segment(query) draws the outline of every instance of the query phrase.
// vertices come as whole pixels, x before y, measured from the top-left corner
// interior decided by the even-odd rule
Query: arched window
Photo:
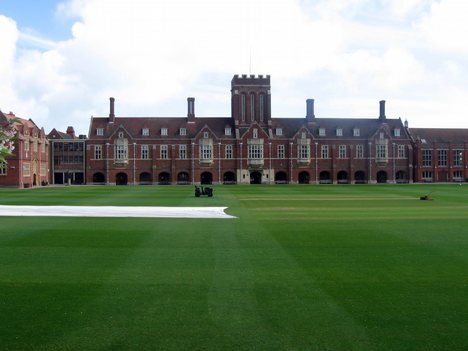
[[[260,94],[259,107],[259,117],[260,121],[264,121],[265,111],[264,106],[265,108],[265,96],[264,94]]]
[[[251,121],[255,121],[255,97],[254,93],[251,93],[250,96],[250,115]]]
[[[241,97],[241,104],[240,109],[241,119],[244,123],[245,120],[246,112],[246,98],[245,94],[242,94]]]

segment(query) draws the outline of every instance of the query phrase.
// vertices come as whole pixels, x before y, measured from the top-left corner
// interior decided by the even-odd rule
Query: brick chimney
[[[75,139],[76,135],[75,134],[74,128],[72,126],[68,126],[67,130],[66,131],[67,135],[68,135],[73,139]]]
[[[314,108],[314,99],[307,99],[306,102],[306,118],[309,122],[310,121],[314,119],[315,119]]]
[[[109,123],[114,123],[115,116],[114,107],[115,99],[112,97],[109,98],[110,102],[110,106],[109,119]]]
[[[187,100],[187,113],[188,121],[193,122],[195,117],[195,98],[193,97],[188,97]]]
[[[379,119],[380,121],[384,121],[386,120],[385,111],[385,100],[381,100],[380,103],[380,110]]]

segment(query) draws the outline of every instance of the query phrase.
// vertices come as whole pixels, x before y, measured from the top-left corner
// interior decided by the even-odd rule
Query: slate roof
[[[421,143],[421,145],[425,145],[430,146],[436,143],[444,143],[461,144],[468,143],[468,129],[454,129],[432,128],[410,128],[410,132],[414,140]]]

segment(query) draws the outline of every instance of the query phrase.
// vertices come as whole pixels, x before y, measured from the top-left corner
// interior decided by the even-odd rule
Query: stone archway
[[[282,171],[280,171],[275,174],[275,183],[283,184],[287,183],[287,176],[286,172]]]
[[[121,172],[116,175],[116,185],[127,185],[128,183],[128,177],[126,173],[122,172]]]
[[[209,172],[203,172],[200,178],[201,184],[212,184],[212,174]]]
[[[377,183],[387,183],[388,175],[387,177],[387,172],[383,171],[379,171],[378,173],[377,171]]]
[[[310,176],[308,172],[306,171],[301,171],[298,176],[298,180],[299,184],[309,184],[310,180]]]
[[[261,172],[257,171],[254,171],[250,172],[250,184],[261,184],[262,182],[262,176]]]

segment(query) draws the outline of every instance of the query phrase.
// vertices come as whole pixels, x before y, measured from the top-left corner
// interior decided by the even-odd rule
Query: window
[[[23,176],[28,177],[30,176],[30,164],[28,163],[24,163],[23,166]]]
[[[161,135],[163,136],[167,136],[168,134],[168,129],[166,128],[161,128]]]
[[[438,166],[447,166],[447,156],[448,150],[442,149],[443,150],[438,150]]]
[[[382,139],[380,140],[384,139],[384,133],[382,132],[380,132],[379,137],[379,139]]]
[[[427,167],[432,166],[432,150],[424,149],[422,151],[422,165],[423,167]]]
[[[405,145],[398,145],[398,149],[397,153],[398,151],[397,157],[401,159],[406,158],[406,150]]]
[[[248,146],[248,155],[249,159],[263,159],[263,145],[261,144],[251,144],[249,145]]]
[[[258,138],[258,129],[254,128],[253,131],[253,138],[256,139]]]
[[[306,132],[301,132],[301,139],[306,139]]]
[[[160,159],[168,159],[168,145],[161,145],[160,148]]]
[[[228,159],[232,159],[233,157],[233,145],[226,145],[225,148],[225,158]]]
[[[33,143],[33,152],[37,153],[38,151],[38,143],[36,139]]]
[[[284,159],[285,157],[285,145],[278,145],[277,148],[277,155],[278,159]]]
[[[231,127],[225,127],[225,135],[230,136],[232,133]]]
[[[142,136],[149,136],[149,128],[143,128],[142,131]]]
[[[319,136],[326,136],[326,133],[325,128],[319,128]]]
[[[118,138],[122,138],[120,139],[124,138],[124,133],[123,132],[119,132],[118,134]]]
[[[200,147],[200,159],[203,160],[212,160],[213,158],[213,148],[212,144],[201,144]]]
[[[0,175],[7,175],[7,163],[5,162],[0,162]]]
[[[343,136],[343,132],[342,128],[337,128],[336,131],[336,136]]]
[[[309,160],[310,158],[310,145],[308,144],[301,144],[299,145],[298,146],[298,158],[304,160],[304,159]]]
[[[265,102],[264,101],[265,96],[264,94],[260,94],[260,121],[263,121],[264,119],[265,111],[264,106]]]
[[[115,146],[115,159],[119,161],[124,161],[128,159],[128,149],[127,145],[123,144],[119,144]]]
[[[329,157],[329,146],[327,145],[322,145],[321,148],[321,158],[324,159],[328,159]]]
[[[46,176],[47,174],[47,170],[46,165],[45,163],[41,163],[40,166],[40,175],[42,176]]]
[[[255,119],[255,96],[256,95],[252,94],[250,96],[250,113],[251,121],[254,121]]]
[[[386,144],[377,144],[376,147],[376,156],[377,160],[384,160],[388,159],[388,148]]]
[[[394,136],[396,137],[400,137],[400,129],[396,128],[398,129],[394,129]]]
[[[453,180],[456,181],[463,181],[463,171],[458,170],[453,172]]]
[[[242,121],[245,121],[246,109],[246,98],[245,94],[242,94],[241,97],[241,117]]]
[[[186,136],[187,133],[186,128],[180,128],[179,131],[180,136]]]
[[[148,145],[141,145],[141,159],[145,159],[143,160],[149,159],[149,150]]]
[[[29,152],[29,141],[27,140],[25,140],[24,145],[24,150],[26,153]]]
[[[102,128],[97,128],[96,131],[96,135],[101,136],[105,135],[104,134],[104,129]]]
[[[422,174],[422,180],[425,181],[432,181],[432,172],[430,171],[423,171]]]
[[[203,138],[206,139],[210,138],[209,137],[209,133],[208,132],[204,132],[203,134]]]
[[[338,157],[341,159],[343,159],[347,157],[347,152],[346,145],[339,145],[339,153]]]
[[[363,159],[364,157],[364,145],[360,144],[358,145],[356,145],[356,159]]]
[[[360,135],[360,129],[358,128],[354,128],[353,131],[353,136],[355,137],[359,137]]]
[[[102,145],[95,145],[94,148],[94,158],[97,159],[102,159]]]
[[[457,149],[453,150],[452,151],[453,166],[462,166],[462,162],[463,150]]]
[[[276,128],[275,132],[276,136],[281,136],[283,135],[283,131],[282,128]]]
[[[179,145],[179,159],[187,159],[187,145]]]

